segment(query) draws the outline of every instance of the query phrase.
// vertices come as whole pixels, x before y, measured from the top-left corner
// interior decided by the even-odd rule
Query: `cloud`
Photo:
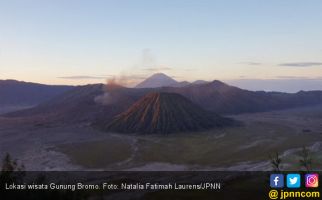
[[[168,67],[151,67],[149,68],[145,68],[142,70],[153,72],[159,71],[163,71],[172,70],[172,68]]]
[[[274,78],[279,79],[314,79],[316,78],[301,76],[277,76]]]
[[[139,65],[141,67],[138,67],[142,70],[150,72],[156,72],[172,70],[172,68],[164,65],[157,64],[157,60],[156,56],[152,51],[151,49],[143,49],[142,52],[142,54]]]
[[[243,62],[240,64],[252,65],[253,66],[262,65],[262,63],[258,62]]]
[[[321,83],[322,83],[322,79],[319,79],[319,77],[311,77],[313,78],[307,77],[302,77],[304,78],[298,77],[294,78],[288,77],[283,78],[281,77],[279,78],[273,77],[269,79],[242,79],[226,80],[227,83],[231,85],[236,86],[240,88],[255,91],[268,91],[291,92],[297,92],[303,90],[307,91],[314,90],[322,90]]]
[[[107,77],[111,77],[110,75],[106,76],[85,76],[87,75],[83,76],[84,75],[80,76],[68,76],[58,77],[56,78],[65,79],[76,79],[74,80],[81,79],[106,79]]]
[[[256,80],[260,81],[277,80],[322,80],[322,76],[316,76],[312,77],[308,76],[274,76],[266,78],[255,78],[247,76],[243,76],[243,75],[235,79],[226,79],[229,80]]]
[[[122,75],[118,77],[134,80],[141,80],[146,78],[146,76],[144,75]]]
[[[141,66],[145,67],[154,68],[156,65],[157,61],[156,57],[153,53],[151,49],[145,49],[143,50],[142,50],[141,65]]]
[[[116,85],[121,85],[126,87],[135,85],[139,81],[145,80],[146,76],[137,74],[131,74],[133,75],[125,74],[121,74],[123,75],[113,76],[107,79],[107,84]]]
[[[185,69],[183,70],[188,72],[191,71],[195,71],[197,69],[193,68],[186,68],[188,69]]]
[[[315,77],[299,76],[277,76],[274,78],[279,79],[283,79],[288,80],[286,79],[301,80],[322,80],[322,77],[319,76]]]
[[[280,66],[295,67],[307,67],[318,66],[322,66],[322,62],[294,62],[292,63],[282,63],[278,65]]]
[[[170,75],[172,76],[168,76],[174,79],[181,79],[185,77],[181,76],[178,76]]]

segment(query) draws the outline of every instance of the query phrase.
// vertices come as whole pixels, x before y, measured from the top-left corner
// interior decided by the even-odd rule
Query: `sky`
[[[144,0],[0,0],[0,79],[13,79],[50,84],[69,84],[74,85],[103,82],[111,78],[127,79],[130,86],[157,72],[163,72],[178,80],[220,80],[252,90],[272,90],[291,91],[317,89],[322,89],[322,0],[272,0],[268,1],[252,0]]]

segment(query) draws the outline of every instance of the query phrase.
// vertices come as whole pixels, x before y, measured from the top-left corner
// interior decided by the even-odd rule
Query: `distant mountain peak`
[[[160,76],[167,77],[171,78],[170,77],[163,73],[156,73],[151,76],[151,77],[156,76]]]
[[[137,85],[136,88],[156,88],[161,87],[172,86],[178,84],[178,82],[169,76],[163,73],[156,73],[149,77],[148,78]]]
[[[219,86],[226,85],[226,86],[228,85],[223,82],[218,80],[214,80],[210,83],[213,85]]]
[[[202,80],[197,80],[191,83],[194,84],[199,85],[202,84],[206,84],[210,82]]]

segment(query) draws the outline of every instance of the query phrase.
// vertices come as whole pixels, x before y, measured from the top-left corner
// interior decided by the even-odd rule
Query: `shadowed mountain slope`
[[[97,107],[94,101],[95,97],[103,93],[103,84],[98,84],[94,85],[78,86],[71,90],[55,97],[33,108],[6,114],[5,116],[10,117],[29,117],[33,116],[43,118],[41,119],[51,121],[53,120],[70,121],[88,119],[92,117],[94,111],[96,115]]]
[[[71,90],[55,97],[50,100],[35,107],[15,112],[5,114],[6,117],[33,117],[45,122],[60,122],[64,123],[77,122],[85,122],[90,123],[96,121],[96,119],[110,119],[128,108],[132,103],[145,94],[144,89],[140,89],[134,90],[132,89],[114,85],[94,84],[89,84],[91,85],[78,86]]]
[[[65,92],[73,88],[73,86],[64,86],[48,85],[33,83],[19,81],[13,80],[0,80],[0,106],[15,105],[23,106],[36,105],[43,102],[47,101],[52,98]]]
[[[230,120],[208,112],[202,109],[181,95],[173,93],[150,93],[143,97],[135,103],[126,111],[117,116],[109,123],[104,128],[105,130],[128,133],[161,133],[186,132],[206,130],[215,127],[222,127],[231,123]]]
[[[305,106],[310,106],[320,104],[322,104],[322,91],[301,91],[297,93],[266,92],[262,91],[251,91],[245,90],[232,86],[226,84],[220,81],[215,80],[215,81],[209,83],[197,85],[191,85],[187,87],[177,88],[164,88],[163,91],[178,93],[186,97],[206,110],[213,111],[220,114],[234,114],[266,111],[284,109]]]

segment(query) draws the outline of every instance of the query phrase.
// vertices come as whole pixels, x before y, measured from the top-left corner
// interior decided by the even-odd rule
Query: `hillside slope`
[[[33,83],[19,81],[13,80],[0,80],[0,106],[23,106],[36,105],[43,102],[47,101],[52,98],[65,92],[73,88],[73,86],[64,86],[48,85]]]

